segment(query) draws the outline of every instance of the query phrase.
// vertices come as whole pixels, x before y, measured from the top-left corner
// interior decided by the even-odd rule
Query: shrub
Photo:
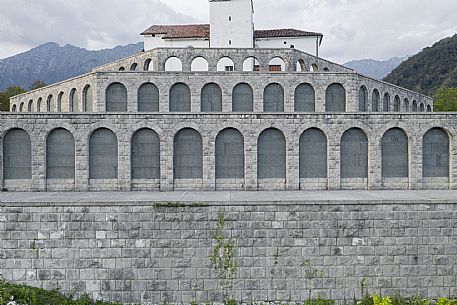
[[[373,304],[376,305],[392,305],[392,301],[391,300],[388,296],[386,297],[382,297],[377,295],[373,295]]]
[[[314,298],[316,299],[309,299],[304,301],[303,305],[335,305],[336,302],[333,300],[324,299],[318,298]]]
[[[420,298],[421,297],[404,298],[396,296],[392,298],[392,305],[430,305],[430,301],[428,299]]]
[[[70,297],[65,296],[56,291],[49,291],[42,289],[21,285],[13,284],[0,279],[0,305],[6,304],[13,300],[18,304],[37,305],[109,305],[122,305],[119,303],[108,303],[100,301],[92,301],[86,294],[78,299],[74,300]]]

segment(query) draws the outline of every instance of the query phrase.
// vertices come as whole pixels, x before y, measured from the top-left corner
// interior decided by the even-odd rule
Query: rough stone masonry
[[[89,293],[94,297],[108,300],[146,304],[221,301],[222,295],[217,276],[210,262],[218,213],[225,218],[222,236],[234,244],[233,251],[237,266],[229,296],[239,301],[303,301],[309,294],[343,301],[360,295],[360,284],[363,279],[369,292],[391,295],[436,297],[457,296],[457,193],[452,191],[340,191],[336,192],[282,192],[142,193],[0,193],[0,272],[5,279],[51,289],[60,289],[65,292]],[[310,276],[309,269],[318,270],[318,275]]]

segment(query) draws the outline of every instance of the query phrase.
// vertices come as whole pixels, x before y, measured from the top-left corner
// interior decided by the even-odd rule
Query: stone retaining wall
[[[92,203],[86,199],[87,203],[70,202],[66,203],[0,203],[0,273],[5,279],[51,289],[60,289],[64,292],[89,293],[94,297],[109,300],[147,304],[220,301],[222,297],[217,277],[210,263],[218,212],[226,219],[222,236],[234,244],[233,254],[238,267],[229,295],[239,301],[303,301],[308,295],[308,287],[313,295],[340,300],[349,299],[360,295],[360,282],[365,280],[368,291],[385,295],[422,296],[431,297],[457,295],[457,205],[453,203],[422,202],[418,203],[345,201],[323,202],[278,201],[272,202],[120,202]],[[310,268],[318,271],[319,276],[305,277]]]

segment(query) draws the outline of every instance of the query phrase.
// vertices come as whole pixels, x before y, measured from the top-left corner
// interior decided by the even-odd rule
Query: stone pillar
[[[130,139],[123,139],[119,140],[118,147],[118,184],[119,190],[124,191],[131,191],[131,148]]]
[[[329,140],[328,163],[328,190],[339,190],[341,185],[340,172],[340,167],[341,163],[340,158],[340,150],[339,139],[331,138],[329,136]]]
[[[159,112],[164,113],[168,113],[169,111],[169,95],[170,85],[168,84],[164,84],[158,83],[156,84],[159,90]]]
[[[286,170],[286,190],[294,191],[299,190],[300,186],[299,171],[299,143],[293,140],[287,144]],[[290,140],[287,138],[286,136],[286,140]],[[299,138],[296,139],[299,141]]]
[[[257,140],[251,137],[245,139],[245,179],[246,185],[245,187],[246,191],[257,191],[257,148],[256,144]]]
[[[46,139],[42,138],[40,134],[30,134],[31,139],[32,151],[32,171],[31,191],[46,191],[46,167],[45,163],[46,157],[46,148],[45,150],[46,143]]]
[[[127,92],[127,112],[132,113],[137,113],[138,111],[138,86],[136,85],[132,85],[128,84],[127,86],[126,84]],[[142,84],[137,84],[140,85]]]
[[[196,113],[201,113],[201,88],[196,88],[195,86],[191,86],[189,85],[191,93],[191,112]]]
[[[315,112],[322,113],[326,112],[325,111],[325,100],[326,88],[320,87],[322,86],[315,86],[317,85],[313,86],[315,91]]]
[[[294,94],[295,88],[290,86],[289,85],[289,84],[284,85],[286,86],[282,85],[284,89],[284,112],[289,113],[293,113],[294,111]]]
[[[75,136],[75,191],[88,191],[89,189],[89,137],[84,130],[84,132],[80,132],[79,138]]]
[[[205,138],[202,134],[203,142],[203,191],[215,191],[215,144],[214,140],[210,140],[207,136]]]
[[[263,87],[258,87],[257,84],[254,88],[253,86],[253,96],[254,94],[253,103],[253,108],[255,113],[262,113],[263,111]]]
[[[382,155],[380,139],[376,139],[376,138],[369,135],[366,135],[370,137],[369,140],[370,145],[369,150],[369,162],[368,166],[369,182],[368,189],[377,190],[381,189],[382,179]]]
[[[173,191],[173,143],[174,139],[173,136],[167,136],[164,142],[161,142],[160,167],[160,191]]]
[[[222,94],[222,112],[227,113],[232,113],[232,88],[234,88],[234,86],[231,81],[230,83],[224,84],[219,84],[220,88],[221,86]]]
[[[422,157],[421,151],[422,145],[422,141],[415,138],[409,138],[409,189],[412,190],[416,190],[418,187],[419,178],[418,173],[419,175],[418,168],[418,156]]]

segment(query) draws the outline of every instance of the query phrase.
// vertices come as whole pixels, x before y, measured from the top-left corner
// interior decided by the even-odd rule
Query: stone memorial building
[[[432,113],[433,100],[426,96],[356,73],[350,69],[317,57],[323,34],[292,29],[254,30],[252,1],[248,0],[211,1],[211,25],[154,25],[143,32],[146,50],[138,54],[94,69],[90,73],[11,98],[11,114],[3,116],[1,125],[3,158],[1,180],[5,191],[96,190],[291,190],[382,189],[449,189],[455,187],[456,163],[452,157],[455,131],[452,117]]]
[[[360,282],[371,292],[389,295],[440,297],[457,295],[457,200],[456,115],[433,113],[432,98],[363,75],[319,57],[323,34],[294,29],[256,30],[253,21],[254,6],[251,0],[210,0],[210,24],[188,25],[154,25],[143,32],[145,51],[94,69],[89,73],[11,98],[11,113],[0,113],[0,276],[7,280],[124,303],[163,304],[222,301],[226,295],[242,302],[283,301],[301,302],[310,296],[346,301],[361,296]],[[238,266],[229,275],[232,285],[222,292],[220,270],[215,270],[214,256],[229,253]],[[217,248],[218,241],[233,246],[226,253]]]

